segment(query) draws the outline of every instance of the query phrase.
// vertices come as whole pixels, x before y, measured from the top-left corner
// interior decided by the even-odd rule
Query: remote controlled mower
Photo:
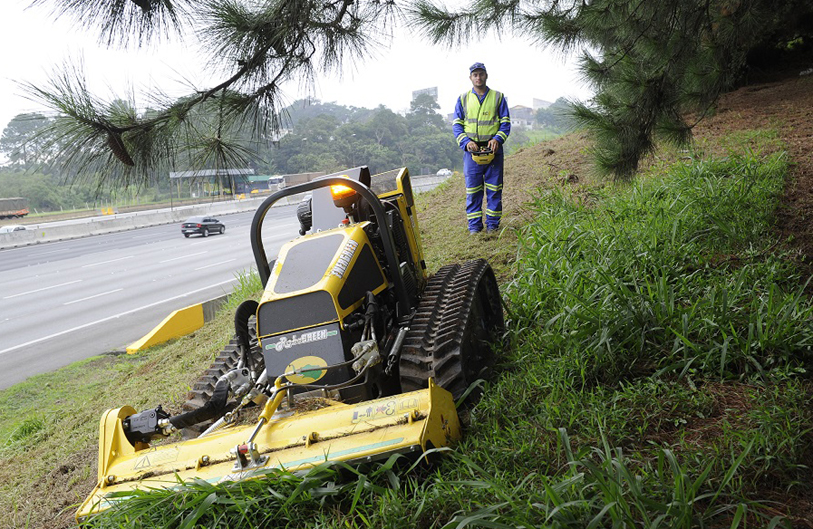
[[[257,478],[277,467],[296,471],[330,460],[365,462],[399,453],[423,454],[427,449],[451,445],[461,434],[455,403],[492,363],[492,344],[500,335],[504,326],[499,289],[491,268],[484,259],[446,266],[430,277],[426,270],[409,174],[404,168],[371,177],[367,167],[359,167],[278,191],[263,202],[253,218],[250,240],[264,291],[259,301],[244,301],[235,312],[235,337],[193,387],[183,412],[172,416],[161,407],[139,412],[129,406],[109,410],[100,418],[98,483],[77,512],[78,520],[105,509],[134,489],[178,487],[179,480],[203,479],[211,483]],[[301,235],[283,246],[275,260],[269,260],[263,244],[264,217],[275,202],[304,193],[312,195],[297,209]],[[178,431],[182,441],[155,443]],[[260,412],[252,422],[245,423],[252,410]]]

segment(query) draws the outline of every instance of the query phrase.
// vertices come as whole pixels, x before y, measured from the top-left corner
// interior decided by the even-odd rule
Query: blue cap
[[[472,65],[471,65],[469,69],[471,74],[474,70],[480,69],[487,73],[486,69],[484,64],[480,62],[477,62]]]

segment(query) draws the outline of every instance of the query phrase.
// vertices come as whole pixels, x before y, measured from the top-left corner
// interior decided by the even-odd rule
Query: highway
[[[226,234],[183,238],[179,224],[163,225],[79,239],[0,250],[0,390],[36,374],[50,371],[82,359],[112,351],[119,351],[148,332],[174,310],[232,292],[239,273],[255,267],[249,237],[253,212],[217,216],[226,226]],[[264,220],[264,241],[269,259],[275,258],[281,246],[299,233],[294,205],[272,208]]]

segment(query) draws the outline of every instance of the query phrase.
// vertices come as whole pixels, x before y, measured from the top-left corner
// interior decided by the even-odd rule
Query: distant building
[[[323,170],[320,172],[312,172],[304,173],[288,174],[282,175],[284,182],[284,186],[289,186],[296,185],[304,183],[309,182],[317,178],[326,174]]]
[[[520,127],[531,127],[535,120],[535,113],[534,109],[521,105],[517,105],[509,108],[512,128],[515,126]]]
[[[178,196],[181,197],[181,181],[188,183],[190,195],[194,197],[201,196],[233,195],[250,184],[249,177],[254,174],[253,168],[224,168],[215,170],[211,169],[170,172],[170,181],[177,181]]]
[[[274,145],[278,146],[281,139],[285,136],[293,132],[292,129],[286,128],[281,128],[276,131],[272,131],[269,135],[268,140]]]
[[[423,94],[427,94],[433,97],[438,102],[438,87],[433,87],[412,91],[412,101],[414,101],[418,96]]]

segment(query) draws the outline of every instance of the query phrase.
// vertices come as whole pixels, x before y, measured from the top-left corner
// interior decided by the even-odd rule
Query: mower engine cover
[[[307,235],[285,244],[280,251],[258,308],[257,329],[267,371],[272,376],[313,367],[312,371],[289,377],[289,381],[299,384],[336,384],[353,377],[349,366],[344,370],[323,371],[319,368],[341,363],[351,359],[347,355],[356,338],[344,329],[343,321],[351,313],[362,306],[367,292],[380,294],[388,284],[364,229],[366,222]]]

